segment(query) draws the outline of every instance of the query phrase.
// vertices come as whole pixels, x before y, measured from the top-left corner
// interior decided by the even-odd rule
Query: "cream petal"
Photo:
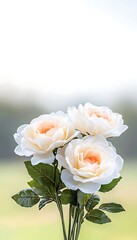
[[[40,163],[51,164],[54,162],[54,156],[53,152],[49,152],[49,153],[41,155],[40,154],[38,155],[39,154],[34,154],[32,158],[31,157],[31,161],[32,165],[36,165]]]
[[[112,180],[120,177],[120,174],[116,171],[114,171],[112,175],[111,173],[111,175],[104,178],[105,179],[100,180],[100,183],[99,181],[95,181],[102,184],[110,184],[108,183],[112,182]]]
[[[47,151],[52,143],[53,139],[52,141],[52,138],[48,138],[48,137],[41,135],[43,136],[39,136],[37,137],[33,140],[31,140],[31,142],[34,149],[36,145],[40,147],[38,148],[44,150],[42,151]]]
[[[21,134],[24,129],[29,125],[27,124],[23,124],[25,125],[21,125],[17,130],[17,133],[20,134]]]
[[[123,166],[124,160],[120,157],[122,156],[117,155],[115,162],[116,161],[117,170],[120,171],[121,171],[121,170]]]
[[[21,125],[17,130],[17,133],[14,134],[14,138],[17,144],[21,144],[22,132],[27,126],[27,124],[23,124],[25,125]]]
[[[33,153],[33,152],[22,149],[20,145],[18,145],[15,149],[14,151],[17,155],[22,156],[27,156],[27,157],[32,155]]]
[[[57,140],[57,141],[52,143],[49,148],[49,150],[55,150],[53,149],[58,148],[65,145],[66,143],[66,141],[61,140]]]
[[[71,140],[79,135],[79,131],[75,130],[77,131],[73,131],[75,132],[65,141],[67,142],[71,141]]]
[[[57,139],[64,140],[65,139],[64,134],[64,132],[63,128],[58,128],[53,135],[53,136],[50,137],[54,139],[54,141],[59,140]]]
[[[63,182],[66,186],[67,187],[70,189],[75,190],[79,189],[78,188],[78,185],[76,181],[73,180],[73,175],[71,174],[70,173],[68,170],[64,169],[61,174],[61,178]]]
[[[40,153],[40,154],[45,152],[43,151],[41,151],[39,147],[40,146],[38,146],[32,142],[29,141],[29,140],[22,138],[21,142],[21,146],[24,152],[27,151],[25,152],[29,151],[27,152],[32,152],[32,154],[36,152],[36,153]]]
[[[92,174],[88,173],[85,173],[85,174],[81,175],[83,174],[79,175],[74,175],[73,178],[75,181],[80,182],[84,184],[88,182],[90,182],[94,179],[94,175],[96,178],[96,175],[95,175],[91,173]],[[85,176],[86,175],[86,178]]]
[[[59,148],[57,151],[56,159],[58,160],[59,164],[65,168],[69,167],[68,166],[65,159],[65,155],[64,157],[65,153],[64,155],[66,147],[62,147],[64,148]]]
[[[14,134],[14,138],[17,144],[21,144],[21,138],[20,134],[16,133]]]
[[[96,183],[91,183],[93,182],[81,184],[80,182],[77,182],[73,180],[73,176],[74,175],[70,174],[70,172],[65,169],[64,169],[61,174],[61,178],[65,185],[70,189],[75,190],[80,189],[82,192],[91,194],[96,192],[100,189],[101,185]]]
[[[24,152],[23,152],[21,147],[18,145],[14,150],[15,154],[19,155],[20,156],[24,156]]]
[[[115,168],[112,172],[108,173],[105,174],[105,172],[104,172],[104,176],[100,176],[93,179],[92,180],[93,182],[103,184],[108,184],[114,179],[119,177],[121,175],[119,173]]]
[[[89,183],[86,183],[79,185],[79,189],[83,192],[88,194],[92,194],[95,193],[100,189],[101,185],[101,184],[91,182],[87,182]]]

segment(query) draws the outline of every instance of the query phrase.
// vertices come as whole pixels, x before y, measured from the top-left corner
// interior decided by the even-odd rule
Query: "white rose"
[[[123,125],[123,120],[121,115],[117,113],[113,113],[109,108],[105,107],[98,107],[93,105],[87,102],[84,106],[80,104],[78,108],[78,110],[76,107],[68,108],[68,114],[74,123],[76,128],[76,129],[80,130],[81,133],[87,135],[87,133],[94,136],[95,135],[102,135],[106,137],[110,137],[119,136],[128,128],[126,125]]]
[[[15,141],[16,141],[18,145],[15,149],[15,153],[18,155],[23,156],[29,156],[33,155],[32,159],[31,160],[33,165],[37,164],[40,162],[47,163],[51,164],[54,160],[54,157],[53,150],[58,147],[63,146],[71,140],[78,135],[79,132],[75,130],[74,126],[72,122],[68,117],[68,115],[62,112],[56,112],[58,113],[54,113],[42,115],[37,118],[33,119],[30,124],[21,126],[17,129],[17,133],[14,135]]]
[[[97,192],[100,188],[102,184],[106,184],[110,183],[114,179],[120,176],[119,172],[123,165],[123,159],[118,155],[117,155],[116,151],[112,145],[102,136],[98,136],[90,137],[92,136],[87,136],[81,139],[72,140],[67,146],[58,149],[56,157],[62,167],[66,168],[61,172],[61,179],[69,189],[75,190],[79,189],[85,193],[93,193]]]

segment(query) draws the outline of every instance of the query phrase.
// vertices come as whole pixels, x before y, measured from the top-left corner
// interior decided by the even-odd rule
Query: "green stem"
[[[67,238],[65,226],[64,217],[62,205],[58,196],[58,191],[57,193],[58,190],[54,185],[55,189],[55,200],[60,214],[62,226],[63,232],[64,240],[67,240]],[[58,165],[58,161],[57,163],[56,157],[53,164],[54,166],[54,184],[56,181],[56,172]],[[54,155],[56,156],[56,151]]]
[[[82,217],[82,212],[80,212],[78,218],[77,224],[76,233],[75,240],[78,240],[79,235],[81,227]]]
[[[72,210],[72,206],[70,202],[69,211],[69,220],[68,233],[68,240],[71,240],[70,236],[71,232],[71,218]]]
[[[55,193],[56,201],[58,209],[60,214],[62,226],[63,232],[64,240],[67,240],[67,238],[65,226],[64,217],[63,210],[59,197],[58,199],[58,195],[56,191]]]
[[[75,237],[75,231],[77,220],[77,207],[75,207],[74,210],[73,223],[71,231],[70,240],[75,240],[74,235]]]

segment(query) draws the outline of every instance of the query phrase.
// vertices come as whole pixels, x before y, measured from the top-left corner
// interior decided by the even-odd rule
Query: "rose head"
[[[83,134],[87,135],[87,133],[93,136],[98,135],[102,135],[107,138],[108,137],[120,136],[128,127],[125,125],[123,125],[123,120],[121,115],[117,113],[113,113],[109,108],[105,107],[97,107],[87,102],[84,106],[80,104],[78,108],[78,110],[76,107],[68,108],[68,113],[75,125],[76,130],[77,129]]]
[[[58,113],[54,113],[42,115],[37,118],[33,119],[30,124],[20,126],[17,131],[18,132],[14,134],[15,141],[16,141],[18,145],[15,149],[15,153],[18,155],[23,156],[29,156],[33,155],[32,159],[31,160],[33,165],[37,164],[40,162],[47,163],[51,164],[54,160],[54,157],[53,150],[58,147],[63,146],[71,140],[78,135],[78,131],[76,131],[73,124],[66,114],[62,112],[56,112]]]
[[[79,189],[85,193],[93,193],[97,192],[100,188],[102,184],[107,184],[111,182],[114,178],[118,178],[120,176],[119,172],[123,165],[123,160],[116,152],[112,144],[110,145],[108,141],[102,136],[96,136],[94,137],[88,136],[81,139],[73,140],[66,146],[62,148],[58,149],[56,157],[62,167],[66,168],[62,171],[61,179],[69,189],[75,190]]]

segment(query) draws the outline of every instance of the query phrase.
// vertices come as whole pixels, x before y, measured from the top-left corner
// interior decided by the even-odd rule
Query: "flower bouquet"
[[[21,191],[12,197],[21,207],[31,207],[38,203],[39,209],[41,209],[50,203],[54,202],[57,206],[60,214],[64,240],[78,240],[81,226],[85,220],[98,224],[110,223],[111,219],[106,215],[106,211],[114,213],[124,211],[124,208],[119,204],[113,202],[100,204],[100,198],[97,194],[98,191],[103,192],[107,192],[113,189],[121,179],[120,172],[123,165],[123,159],[117,154],[115,149],[111,142],[107,138],[119,136],[128,128],[123,124],[123,120],[121,115],[117,113],[113,113],[108,107],[98,107],[86,102],[85,106],[81,105],[77,108],[73,107],[68,108],[67,114],[61,111],[54,113],[42,115],[34,119],[28,124],[20,126],[14,136],[15,140],[18,145],[15,150],[16,155],[31,157],[31,161],[26,161],[25,164],[28,172],[32,179],[28,184],[30,188]],[[69,205],[68,220],[64,216],[63,205]]]

